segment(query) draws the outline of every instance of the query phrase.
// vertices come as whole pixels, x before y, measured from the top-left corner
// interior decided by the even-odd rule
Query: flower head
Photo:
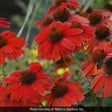
[[[54,82],[55,86],[52,88],[51,93],[50,93],[46,95],[45,94],[44,100],[48,101],[48,106],[57,107],[62,107],[60,106],[66,107],[70,107],[72,103],[73,104],[76,104],[78,100],[79,101],[80,101],[84,99],[84,96],[81,94],[84,93],[84,89],[83,89],[80,87],[78,86],[82,83],[76,82],[74,82],[67,84],[67,80],[62,77],[57,76],[57,77]]]
[[[100,46],[100,44],[105,43],[109,41],[112,41],[112,32],[110,27],[106,25],[100,25],[95,28],[95,32],[93,37],[87,40],[86,45],[88,45],[88,47],[86,51],[87,52],[91,51],[93,47],[94,49],[94,46]]]
[[[6,84],[8,84],[6,91],[7,96],[9,93],[10,95],[10,99],[14,101],[15,99],[15,101],[19,101],[21,100],[27,105],[29,101],[32,102],[37,102],[35,103],[40,104],[41,99],[44,94],[45,94],[45,90],[50,91],[50,90],[53,85],[51,81],[50,82],[49,78],[53,78],[53,77],[47,74],[45,74],[43,73],[43,69],[39,63],[35,62],[29,65],[29,69],[22,71],[18,71],[14,72],[9,76],[2,79],[2,81]]]
[[[102,89],[103,88],[102,92],[101,93],[101,97],[107,97],[111,94],[112,90],[111,86],[112,78],[112,57],[108,58],[106,58],[105,62],[103,64],[102,70],[101,68],[97,73],[98,74],[93,81],[91,85],[91,88],[94,88],[94,92],[96,93]]]
[[[7,56],[9,60],[12,60],[16,57],[22,56],[20,55],[24,53],[24,49],[23,51],[22,48],[23,47],[27,44],[24,44],[25,40],[25,39],[18,37],[14,37],[15,35],[15,33],[13,32],[10,33],[9,31],[5,31],[1,33],[0,36],[0,64],[2,64],[5,60],[5,59]]]
[[[107,4],[103,7],[106,9],[107,9],[112,12],[112,4]]]
[[[94,76],[98,69],[101,68],[104,61],[106,57],[110,57],[111,55],[112,50],[112,46],[111,43],[102,43],[99,47],[95,47],[91,53],[90,60],[85,62],[80,68],[85,68],[83,72],[82,71],[82,76],[81,77],[85,76],[87,73],[88,79],[89,80],[91,80],[91,76]]]
[[[53,18],[51,17],[46,17],[41,21],[36,21],[35,23],[36,25],[41,27],[41,28],[45,27],[49,25],[53,22]]]
[[[79,3],[77,1],[73,0],[55,0],[55,5],[54,5],[47,11],[46,16],[50,14],[50,13],[54,13],[54,12],[59,6],[64,4],[66,7],[67,8],[69,8],[71,10],[75,10],[75,8],[79,7]]]
[[[50,27],[42,30],[41,31],[35,38],[35,41],[38,42],[39,42],[38,48],[38,52],[41,59],[45,59],[49,60],[53,59],[53,61],[59,60],[62,58],[60,57],[65,57],[67,53],[71,53],[70,54],[74,52],[76,46],[80,46],[81,45],[81,41],[78,41],[77,35],[81,33],[83,31],[79,28],[71,28],[71,24],[69,23],[64,23],[64,24],[58,21],[58,22],[55,23],[49,26]]]
[[[111,22],[110,17],[112,14],[109,12],[104,11],[106,10],[96,10],[92,12],[88,15],[88,19],[90,23],[90,26],[91,24],[94,28],[95,27],[99,25],[108,25],[109,23],[112,24],[112,20]]]

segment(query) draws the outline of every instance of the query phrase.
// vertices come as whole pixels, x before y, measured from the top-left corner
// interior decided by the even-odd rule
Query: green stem
[[[85,48],[82,50],[84,54],[86,59],[89,60],[89,58],[87,54],[84,52],[86,52]]]
[[[4,78],[5,76],[5,63],[3,63],[2,66],[2,72]]]
[[[20,64],[20,67],[23,71],[24,69],[24,68],[21,64],[17,59],[16,57],[15,60],[16,61],[19,66]]]
[[[77,60],[71,55],[70,55],[75,63],[76,63],[79,68],[81,66]]]
[[[71,70],[71,68],[63,58],[63,61],[66,65],[72,72],[74,75],[76,80],[77,79],[80,83],[81,81],[76,74],[72,68]]]
[[[95,103],[97,103],[97,106],[99,106],[99,108],[101,111],[102,112],[103,112],[103,110],[101,106],[102,106],[99,99],[93,91],[94,90],[90,89],[90,92],[93,97],[92,97]],[[89,86],[91,85],[91,84],[88,80]]]
[[[33,4],[34,0],[30,0],[27,11],[26,17],[24,22],[17,35],[18,38],[22,33],[25,26],[32,12],[33,8]]]
[[[36,6],[33,12],[30,22],[28,30],[26,37],[26,44],[28,42],[30,35],[31,27],[34,21],[33,21],[36,15],[38,9],[39,9],[41,2],[41,0],[40,0],[38,4]]]

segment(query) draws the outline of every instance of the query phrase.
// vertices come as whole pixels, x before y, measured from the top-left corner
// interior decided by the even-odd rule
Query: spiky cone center
[[[112,4],[106,4],[104,7],[112,12]]]
[[[103,65],[103,67],[104,71],[107,75],[112,76],[112,57],[110,58],[108,58]]]
[[[4,47],[7,43],[7,39],[5,37],[1,36],[0,37],[0,48]]]
[[[53,19],[50,17],[45,17],[42,22],[43,26],[46,26],[53,22]]]
[[[67,8],[59,7],[58,7],[54,13],[53,17],[54,15],[54,20],[57,21],[65,22],[69,19],[70,15],[70,13],[68,9]]]
[[[61,81],[58,81],[55,85],[52,90],[52,93],[53,97],[58,98],[62,97],[67,93],[68,89],[68,88],[65,83],[66,82],[59,80]]]
[[[93,62],[98,63],[100,63],[102,60],[103,62],[103,60],[106,56],[106,54],[104,50],[94,50],[96,51],[92,52],[91,57]]]
[[[48,34],[48,38],[51,42],[56,43],[54,42],[58,42],[64,37],[64,33],[62,29],[58,27],[52,27],[51,29],[50,27]]]
[[[67,1],[68,0],[55,0],[55,5],[58,6]]]
[[[25,85],[27,85],[31,84],[36,80],[36,76],[34,71],[26,70],[21,73],[19,78],[21,83]]]
[[[82,24],[76,21],[73,21],[71,25],[71,28],[78,28],[83,29],[83,26],[81,25]]]
[[[93,10],[94,9],[90,6],[91,7],[88,7],[86,11],[88,14],[92,12]]]
[[[107,36],[111,35],[110,34],[110,32],[109,28],[103,25],[101,25],[97,27],[95,31],[95,37],[99,40],[105,40]]]
[[[100,13],[96,12],[92,12],[92,14],[91,12],[88,18],[89,21],[91,25],[96,25],[100,23],[102,19],[102,15]]]

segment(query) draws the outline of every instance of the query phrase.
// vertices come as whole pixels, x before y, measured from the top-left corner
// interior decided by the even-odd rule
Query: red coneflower
[[[14,37],[15,35],[15,33],[13,32],[10,33],[9,31],[5,31],[1,33],[0,36],[0,64],[2,64],[5,60],[5,59],[7,56],[9,60],[13,60],[15,57],[19,57],[20,55],[24,53],[24,50],[20,49],[26,45],[25,43],[24,45],[25,39],[18,37]]]
[[[78,82],[74,82],[67,84],[67,80],[62,77],[62,78],[58,76],[55,80],[54,83],[55,85],[49,94],[45,95],[44,100],[48,101],[48,105],[46,106],[51,107],[49,106],[54,107],[62,107],[60,106],[67,107],[71,107],[72,103],[73,105],[77,103],[77,101],[80,101],[84,99],[84,96],[81,94],[85,92],[84,89],[83,89],[80,87],[78,86],[82,83]]]
[[[7,19],[3,18],[0,18],[0,27],[4,27],[8,28],[10,24],[10,22],[4,21]]]
[[[69,23],[64,23],[64,24],[58,21],[59,22],[53,23],[55,24],[50,25],[50,27],[43,30],[41,30],[41,32],[35,37],[35,41],[38,42],[39,42],[38,49],[39,56],[41,59],[45,59],[49,60],[53,59],[53,61],[59,60],[62,58],[60,57],[65,57],[67,53],[68,53],[72,54],[74,51],[76,46],[80,46],[81,44],[82,43],[78,41],[77,35],[81,33],[82,31],[81,29],[77,28],[71,28],[71,24]]]
[[[98,71],[98,74],[93,81],[91,85],[91,89],[93,87],[94,88],[94,92],[96,93],[102,89],[103,87],[103,91],[101,93],[101,97],[107,97],[111,94],[112,90],[111,84],[112,82],[112,57],[108,58],[107,58],[104,63],[102,69]]]
[[[73,0],[55,0],[55,5],[54,5],[47,11],[46,16],[49,15],[49,14],[54,12],[59,6],[63,4],[67,7],[72,10],[76,10],[74,9],[79,7],[79,3],[77,1]]]
[[[112,46],[111,43],[102,43],[99,47],[95,47],[91,53],[91,55],[90,60],[85,62],[80,68],[85,68],[83,72],[82,71],[82,76],[80,77],[84,77],[87,73],[88,75],[87,74],[88,80],[91,80],[91,76],[95,76],[94,75],[96,72],[102,65],[105,58],[105,57],[109,56],[108,57],[112,56],[112,52],[111,54],[112,50]]]
[[[103,10],[96,10],[92,12],[88,15],[88,19],[90,23],[90,26],[91,24],[94,28],[95,27],[99,25],[108,25],[109,23],[112,24],[112,20],[111,22],[110,17],[112,14],[111,13]]]
[[[41,27],[41,28],[45,27],[49,25],[53,22],[53,18],[51,17],[46,17],[41,21],[36,21],[35,23],[36,25]]]
[[[112,12],[112,4],[107,4],[103,7],[107,9],[111,12]]]
[[[54,12],[53,15],[52,15],[54,20],[56,21],[60,21],[64,23],[64,22],[68,22],[75,21],[79,22],[83,24],[89,24],[89,21],[87,19],[76,14],[71,14],[69,10],[68,10],[64,4],[60,5]]]
[[[111,42],[112,38],[112,32],[110,28],[108,26],[104,25],[100,25],[98,26],[97,26],[95,30],[95,34],[93,38],[88,39],[85,45],[88,45],[88,48],[87,46],[86,52],[88,52],[92,50],[93,47],[94,49],[94,46],[100,46],[100,44],[105,43],[105,42],[110,40]]]
[[[86,41],[93,38],[94,36],[94,29],[90,26],[86,24],[80,23],[82,22],[73,21],[72,20],[71,25],[72,23],[71,28],[78,28],[82,29],[82,33],[79,35],[78,36],[79,41],[81,41],[82,40],[82,43],[84,47],[85,41]],[[83,47],[82,46],[82,48],[83,48]],[[81,40],[80,40],[80,39],[81,39]]]
[[[49,79],[49,78],[53,78],[53,77],[47,74],[45,74],[43,73],[43,69],[41,65],[39,63],[35,62],[29,65],[29,69],[22,71],[18,71],[14,72],[9,76],[2,79],[2,81],[6,84],[8,84],[6,91],[7,96],[8,95],[10,94],[10,100],[15,101],[13,100],[18,101],[22,100],[27,106],[29,102],[33,102],[39,104],[43,95],[45,95],[45,90],[50,91],[53,85],[53,84]]]

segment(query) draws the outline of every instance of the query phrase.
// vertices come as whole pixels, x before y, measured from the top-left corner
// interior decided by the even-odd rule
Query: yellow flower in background
[[[37,49],[31,49],[31,53],[33,57],[37,57],[38,55]]]
[[[84,50],[86,50],[88,46],[86,46],[85,45]]]
[[[59,75],[63,75],[65,71],[65,69],[64,68],[61,68],[57,69],[56,73]]]
[[[28,59],[28,64],[32,63],[33,62],[38,62],[38,59]]]
[[[43,106],[47,106],[47,101],[43,101],[42,104]]]
[[[70,69],[69,68],[65,68],[65,70],[67,73]]]

